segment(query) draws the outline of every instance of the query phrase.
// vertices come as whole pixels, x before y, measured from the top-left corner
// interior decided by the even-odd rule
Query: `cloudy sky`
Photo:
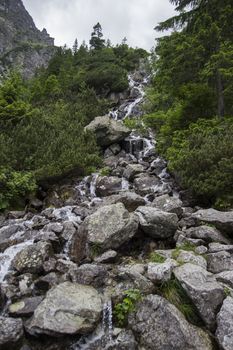
[[[42,29],[45,27],[51,36],[55,38],[56,45],[62,45],[66,44],[71,47],[76,37],[80,43],[84,40],[88,42],[91,34],[93,25],[100,21],[103,29],[104,38],[110,38],[112,43],[120,43],[124,37],[128,38],[128,45],[142,47],[149,51],[154,44],[154,38],[159,35],[153,29],[157,23],[166,19],[174,14],[174,9],[168,0],[23,0],[25,7],[32,16],[38,28]]]

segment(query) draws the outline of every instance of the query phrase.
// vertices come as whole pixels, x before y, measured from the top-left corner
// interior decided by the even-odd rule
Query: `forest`
[[[148,125],[156,130],[159,151],[168,161],[169,169],[176,177],[182,186],[191,190],[200,203],[206,205],[213,205],[221,209],[232,207],[233,201],[233,63],[233,29],[232,25],[233,11],[232,2],[228,0],[205,0],[201,1],[193,0],[170,0],[176,7],[178,15],[159,24],[155,29],[159,32],[170,29],[172,34],[158,39],[157,44],[152,56],[154,76],[152,85],[148,91],[148,99],[145,119]]]
[[[152,83],[148,89],[144,106],[145,115],[143,118],[146,125],[155,131],[159,153],[168,161],[169,171],[174,175],[180,186],[191,191],[200,205],[212,205],[220,209],[232,207],[233,201],[233,50],[233,29],[232,25],[233,11],[231,0],[169,0],[175,5],[178,14],[156,26],[157,33],[169,30],[169,34],[156,39],[155,49],[150,54],[152,77]],[[91,133],[84,132],[84,127],[98,115],[104,115],[112,105],[107,96],[112,92],[126,91],[128,84],[128,73],[136,69],[141,59],[147,58],[149,53],[142,49],[129,47],[125,38],[121,44],[115,46],[103,37],[101,25],[98,23],[94,26],[89,45],[83,42],[80,46],[76,38],[72,50],[66,47],[58,48],[48,67],[39,71],[33,79],[25,81],[17,71],[9,72],[4,78],[0,87],[0,209],[20,206],[20,198],[36,191],[38,184],[50,182],[71,174],[82,175],[91,172],[101,164],[101,156],[94,137]]]

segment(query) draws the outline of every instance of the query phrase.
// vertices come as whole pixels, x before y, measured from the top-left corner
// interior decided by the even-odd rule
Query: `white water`
[[[53,210],[53,215],[57,220],[61,219],[62,221],[66,221],[77,222],[77,223],[81,222],[81,221],[80,217],[76,215],[73,211],[75,207],[71,206],[68,206],[64,207],[56,209]]]

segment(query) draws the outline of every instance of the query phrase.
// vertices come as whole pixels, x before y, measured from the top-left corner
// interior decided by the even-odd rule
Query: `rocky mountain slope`
[[[215,210],[192,207],[188,201],[183,199],[179,189],[166,169],[166,161],[157,154],[156,142],[150,133],[143,136],[126,128],[120,120],[126,116],[140,118],[140,107],[143,97],[143,90],[147,80],[143,72],[131,75],[129,97],[122,102],[118,110],[113,111],[107,116],[97,118],[87,127],[94,131],[105,152],[104,169],[83,179],[77,179],[71,184],[53,188],[43,201],[36,200],[31,203],[31,209],[27,212],[10,212],[0,218],[0,280],[1,284],[0,349],[95,350],[109,349],[120,350],[214,350],[218,349],[231,350],[233,345],[233,212],[220,212]]]
[[[22,0],[0,0],[0,71],[3,71],[7,68],[20,68],[24,74],[25,77],[29,77],[34,73],[37,68],[47,64],[54,51],[54,39],[50,37],[45,28],[41,31],[37,29],[31,17],[24,7]]]

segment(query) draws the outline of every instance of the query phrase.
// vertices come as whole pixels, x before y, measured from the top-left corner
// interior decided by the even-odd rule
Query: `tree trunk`
[[[223,92],[223,84],[221,75],[218,69],[217,74],[217,88],[218,106],[218,116],[220,117],[224,117],[225,111],[224,95]]]

